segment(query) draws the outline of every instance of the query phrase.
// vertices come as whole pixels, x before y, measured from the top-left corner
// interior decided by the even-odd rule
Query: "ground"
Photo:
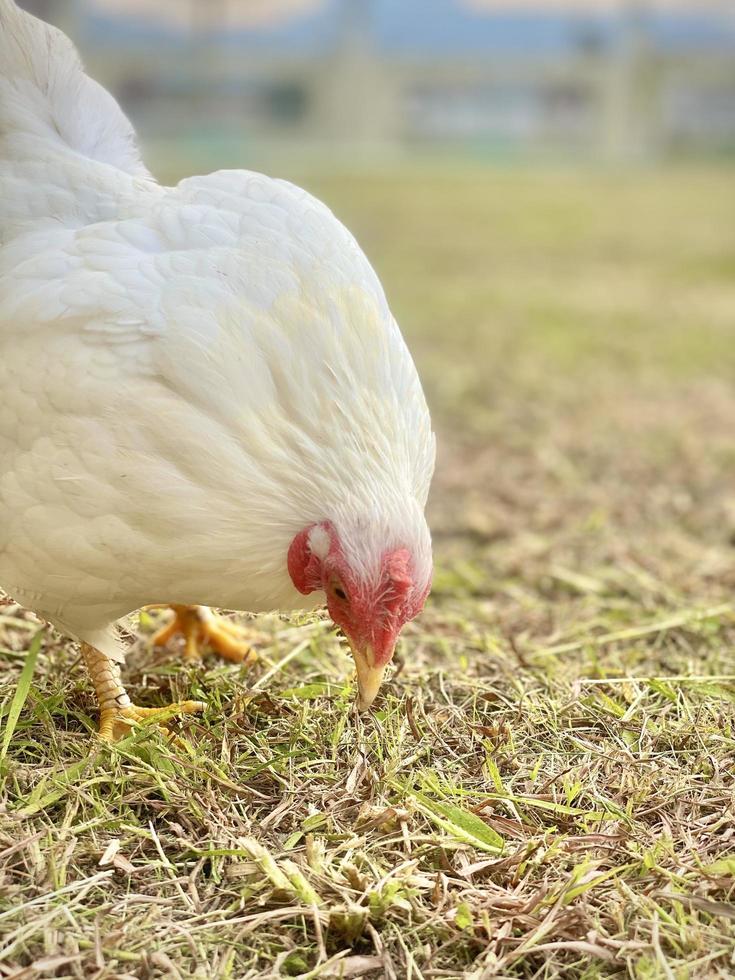
[[[146,705],[186,696],[210,701],[205,718],[186,720],[180,744],[144,732],[110,750],[94,744],[94,703],[74,645],[46,631],[31,682],[19,679],[37,622],[11,604],[0,610],[0,696],[8,738],[0,737],[0,977],[272,977],[731,977],[735,971],[735,812],[733,792],[735,755],[735,198],[731,173],[723,169],[606,173],[494,172],[446,165],[360,176],[299,175],[353,227],[380,271],[423,375],[439,434],[438,472],[430,508],[438,562],[434,592],[423,617],[405,631],[395,670],[373,715],[355,717],[349,658],[323,617],[259,619],[261,663],[249,672],[211,660],[193,667],[137,642],[125,675],[133,696]]]

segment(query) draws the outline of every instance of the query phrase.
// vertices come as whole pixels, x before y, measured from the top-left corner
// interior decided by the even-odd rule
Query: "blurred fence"
[[[253,140],[288,140],[328,146],[403,147],[453,146],[487,152],[551,153],[622,159],[678,154],[735,152],[735,6],[705,1],[648,4],[640,2],[569,4],[540,0],[531,6],[481,0],[230,0],[28,0],[23,5],[63,27],[78,42],[90,71],[120,96],[145,138],[245,136]]]

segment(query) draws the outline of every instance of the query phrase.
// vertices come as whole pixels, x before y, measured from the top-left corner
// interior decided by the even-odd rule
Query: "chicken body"
[[[375,273],[350,234],[322,203],[291,184],[246,171],[222,171],[163,188],[150,176],[139,158],[132,129],[112,97],[83,74],[72,46],[63,35],[19,10],[11,0],[0,0],[0,586],[71,636],[117,661],[124,655],[112,624],[146,603],[206,604],[253,611],[310,607],[324,602],[324,592],[297,590],[285,560],[292,540],[304,528],[327,520],[339,536],[340,552],[361,581],[379,576],[382,556],[396,548],[408,549],[416,590],[427,589],[431,573],[430,539],[423,512],[433,468],[434,440],[420,381]]]

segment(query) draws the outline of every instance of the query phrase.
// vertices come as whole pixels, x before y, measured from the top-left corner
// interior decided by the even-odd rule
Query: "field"
[[[153,625],[145,619],[125,673],[137,703],[158,704],[177,697],[207,698],[207,715],[184,724],[179,744],[143,730],[110,750],[94,743],[94,704],[75,647],[47,630],[10,744],[0,743],[0,976],[105,978],[434,977],[731,977],[735,971],[735,205],[732,172],[724,170],[609,173],[427,168],[359,176],[296,174],[353,228],[377,266],[423,375],[439,438],[438,470],[431,505],[437,566],[433,595],[423,617],[405,631],[393,675],[371,716],[356,717],[349,657],[323,617],[258,619],[260,663],[248,673],[209,658],[201,667],[184,665],[177,650],[155,655],[145,640]],[[6,720],[37,621],[10,603],[0,608],[0,699]]]

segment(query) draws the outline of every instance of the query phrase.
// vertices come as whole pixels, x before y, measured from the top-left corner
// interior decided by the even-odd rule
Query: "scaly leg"
[[[175,635],[181,633],[185,638],[185,655],[188,660],[200,659],[203,655],[201,646],[206,643],[224,658],[235,663],[243,663],[248,667],[257,660],[257,655],[248,642],[246,632],[234,624],[220,617],[215,616],[206,606],[173,605],[169,606],[174,612],[174,618],[172,622],[158,631],[152,638],[153,646],[163,646]]]
[[[100,738],[106,741],[115,741],[126,736],[135,725],[141,723],[155,724],[165,734],[169,733],[164,723],[174,716],[181,714],[191,714],[201,712],[205,707],[204,702],[190,700],[174,703],[161,708],[150,708],[138,707],[132,703],[121,681],[120,666],[96,649],[82,642],[81,648],[84,661],[90,675],[100,706],[99,733]]]

